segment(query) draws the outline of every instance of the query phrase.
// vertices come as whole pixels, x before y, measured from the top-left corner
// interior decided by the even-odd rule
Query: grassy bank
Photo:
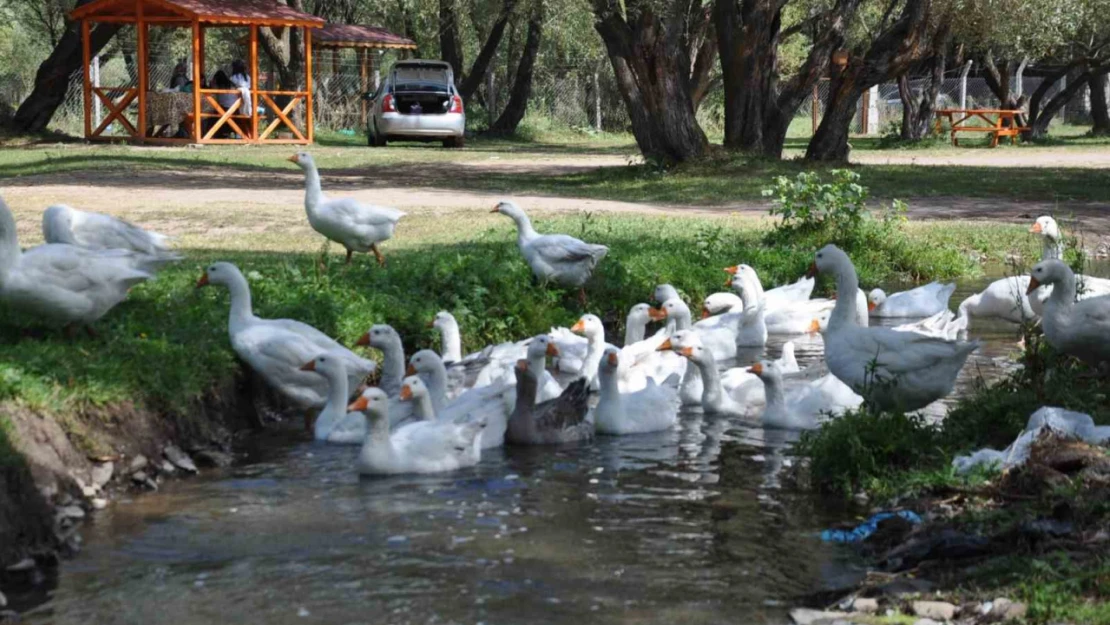
[[[1044,405],[1089,413],[1098,425],[1110,424],[1110,379],[1046,346],[1037,328],[1025,331],[1026,348],[1018,371],[961,399],[938,425],[919,418],[861,411],[848,414],[805,436],[795,452],[807,458],[804,479],[817,490],[866,495],[877,509],[900,506],[937,515],[926,525],[925,534],[948,531],[984,542],[987,551],[970,561],[940,558],[929,563],[927,576],[939,584],[948,602],[983,601],[1003,595],[1027,603],[1029,623],[1069,622],[1096,625],[1110,624],[1110,606],[1104,601],[1110,588],[1110,548],[1105,541],[1091,539],[1110,522],[1110,489],[1102,473],[1110,470],[1110,459],[1105,449],[1048,438],[1035,444],[1027,465],[1002,474],[995,468],[983,468],[959,475],[952,466],[953,458],[986,447],[1003,450],[1024,430],[1030,415]]]

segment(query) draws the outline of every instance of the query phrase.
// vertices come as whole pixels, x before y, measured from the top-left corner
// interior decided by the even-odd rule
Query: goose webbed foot
[[[376,244],[371,245],[371,251],[372,251],[380,267],[384,267],[386,263],[384,257],[381,253]]]

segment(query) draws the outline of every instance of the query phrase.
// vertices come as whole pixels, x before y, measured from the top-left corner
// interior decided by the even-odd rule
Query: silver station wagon
[[[385,146],[388,141],[442,141],[443,147],[462,147],[464,143],[465,117],[463,102],[455,87],[452,67],[447,63],[436,60],[403,60],[396,63],[375,92],[366,96],[370,104],[367,133],[369,146]]]

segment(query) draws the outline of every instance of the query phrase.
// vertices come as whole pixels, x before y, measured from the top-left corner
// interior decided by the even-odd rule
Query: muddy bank
[[[7,434],[11,451],[0,462],[0,584],[34,583],[36,569],[54,564],[58,557],[72,554],[80,549],[79,526],[95,510],[105,507],[117,493],[157,489],[161,481],[191,475],[206,467],[230,464],[233,434],[250,429],[260,421],[249,383],[239,377],[218,386],[180,410],[146,408],[128,404],[88,407],[60,415],[39,413],[10,401],[0,407],[10,423]]]

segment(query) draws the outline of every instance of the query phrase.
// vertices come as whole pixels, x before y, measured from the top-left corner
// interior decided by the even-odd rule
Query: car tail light
[[[451,109],[450,107],[449,113],[460,113],[458,114],[464,113],[463,102],[460,96],[454,95],[452,99]]]
[[[392,94],[388,94],[383,97],[382,103],[382,112],[397,112]]]

